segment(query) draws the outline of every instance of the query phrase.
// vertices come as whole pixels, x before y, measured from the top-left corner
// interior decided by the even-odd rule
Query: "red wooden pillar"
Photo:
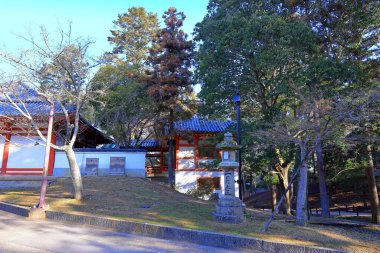
[[[175,144],[176,143],[175,147],[176,153],[175,151],[174,159],[173,163],[175,167],[174,170],[177,170],[178,166],[178,159],[177,159],[179,156],[179,150],[180,136],[178,135],[176,135],[176,140]]]
[[[9,150],[11,135],[11,131],[10,124],[8,123],[6,123],[6,128],[5,141],[3,151],[3,155],[1,171],[2,175],[5,175],[6,173],[7,166],[9,154]]]
[[[160,163],[159,174],[162,174],[164,169],[164,156],[162,148],[160,150]]]
[[[55,160],[55,149],[51,147],[50,150],[49,160],[48,171],[48,175],[52,175],[53,173],[54,164]],[[52,144],[56,144],[56,136],[53,132],[52,134],[51,141]]]
[[[198,147],[199,143],[199,135],[195,135],[195,133],[193,137],[194,139],[195,153],[194,160],[195,166],[194,164],[196,170],[197,169],[199,168],[198,162],[199,164],[199,145]]]

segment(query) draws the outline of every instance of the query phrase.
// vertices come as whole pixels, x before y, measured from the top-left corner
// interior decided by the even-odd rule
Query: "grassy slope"
[[[81,203],[72,199],[72,187],[70,179],[62,179],[48,188],[48,202],[52,210],[83,214],[98,215],[158,224],[214,231],[263,238],[276,241],[318,246],[365,252],[380,252],[380,228],[368,227],[354,228],[327,226],[312,224],[306,228],[296,226],[292,223],[286,221],[286,217],[278,217],[272,224],[268,233],[264,234],[258,232],[268,217],[268,213],[253,211],[244,224],[225,224],[212,221],[211,214],[214,210],[215,203],[199,200],[171,190],[165,186],[157,183],[153,183],[146,179],[137,179],[122,177],[90,177],[84,179],[86,198]],[[0,190],[0,200],[26,206],[32,206],[38,202],[39,190]]]

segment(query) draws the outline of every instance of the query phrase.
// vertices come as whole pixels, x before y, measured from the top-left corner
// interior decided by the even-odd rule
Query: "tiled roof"
[[[201,117],[200,117],[196,115],[191,118],[191,119],[174,122],[174,128],[179,132],[188,132],[209,133],[213,133],[224,132],[228,129],[227,128],[232,126],[235,124],[233,121],[229,120],[224,121],[220,120],[213,120]]]
[[[15,101],[17,101],[17,99],[21,99],[24,102],[29,102],[27,103],[34,102],[38,103],[41,102],[46,102],[43,98],[39,96],[37,91],[29,87],[26,83],[21,83],[15,84],[15,85],[4,83],[0,85],[8,86],[9,90],[7,92],[10,98],[14,100]],[[0,93],[0,102],[5,103],[3,102],[7,103],[8,101],[4,94]]]
[[[50,109],[50,105],[45,99],[38,95],[37,91],[29,87],[24,83],[20,83],[16,88],[16,89],[11,91],[11,94],[8,94],[14,101],[18,107],[22,109],[22,111],[33,116],[48,116]],[[4,94],[0,94],[0,116],[4,116],[13,117],[22,115],[9,101]],[[55,104],[55,114],[62,113],[62,108],[57,104]],[[65,109],[70,113],[75,111],[75,106],[65,106]],[[18,101],[22,100],[23,104]]]
[[[181,120],[174,123],[174,126],[177,132],[181,132],[204,133],[213,133],[226,132],[228,128],[235,124],[233,121],[229,120],[224,121],[220,120],[213,120],[205,118],[200,117],[196,115],[190,119],[186,120]],[[141,145],[136,145],[136,140],[132,140],[131,147],[152,148],[161,146],[157,140],[148,140],[142,141]]]
[[[159,147],[160,145],[158,141],[156,140],[148,140],[140,141],[138,146],[137,144],[137,141],[132,139],[129,147],[146,148],[150,148]],[[102,149],[125,149],[125,147],[118,147],[118,145],[114,143],[110,143],[102,146]]]
[[[48,117],[50,110],[50,103],[38,96],[38,94],[35,90],[31,89],[24,85],[25,86],[20,86],[20,90],[16,97],[15,95],[8,95],[17,103],[14,105],[3,95],[5,94],[0,94],[0,117],[19,117],[23,115],[19,110],[15,108],[16,106],[20,108],[24,114],[29,114],[33,117]],[[80,117],[80,122],[82,125],[82,130],[90,129],[94,135],[96,133],[96,141],[100,144],[108,143],[112,141],[109,137],[105,136],[103,132],[92,125],[84,119],[85,118]],[[54,115],[62,115],[63,113],[62,107],[58,103],[54,103]],[[66,111],[70,114],[75,113],[76,107],[71,105],[67,106],[64,106]],[[22,103],[19,102],[21,99]]]
[[[24,104],[17,104],[23,111],[23,112],[27,113],[27,112],[32,116],[48,116],[49,114],[50,107],[48,103],[46,102],[27,102],[23,105]],[[7,102],[0,102],[0,116],[4,116],[13,117],[22,116],[22,114],[9,103]],[[58,105],[56,103],[55,108],[55,113],[57,114],[62,113],[62,108]],[[67,112],[72,112],[76,109],[74,108],[76,107],[70,106],[65,109],[69,111]]]
[[[113,148],[74,148],[74,151],[79,152],[146,152],[146,150],[145,149],[137,148],[119,148],[121,149]]]
[[[137,144],[136,140],[132,140],[131,142],[131,146],[133,147],[138,146],[144,148],[155,147],[159,147],[160,145],[158,141],[156,140],[146,140],[139,143],[141,145],[135,145]]]

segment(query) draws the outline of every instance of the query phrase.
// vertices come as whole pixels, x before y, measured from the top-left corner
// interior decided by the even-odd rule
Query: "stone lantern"
[[[235,175],[234,171],[239,167],[239,163],[236,160],[236,154],[240,147],[234,140],[231,133],[225,133],[223,141],[217,145],[217,149],[219,149],[221,154],[222,161],[219,165],[219,168],[224,170],[224,194],[218,201],[216,206],[216,210],[213,214],[213,219],[217,221],[236,223],[244,222],[244,213],[245,207],[241,200],[235,196]]]

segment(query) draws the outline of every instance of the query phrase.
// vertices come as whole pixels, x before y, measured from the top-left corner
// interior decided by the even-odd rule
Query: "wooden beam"
[[[195,168],[196,170],[199,166],[198,162],[199,164],[199,135],[194,135],[195,152],[195,157],[194,162]]]
[[[51,147],[50,150],[49,162],[48,171],[48,175],[52,175],[53,173],[54,164],[55,160],[55,149]],[[51,142],[52,144],[56,144],[56,134],[52,133]]]
[[[6,123],[6,128],[7,132],[5,135],[5,141],[3,151],[2,165],[1,170],[2,175],[5,175],[6,173],[7,166],[8,162],[9,152],[10,138],[11,140],[10,124],[8,123]]]

